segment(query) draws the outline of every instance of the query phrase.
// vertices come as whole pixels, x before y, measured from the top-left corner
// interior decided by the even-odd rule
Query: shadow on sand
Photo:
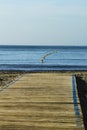
[[[87,130],[87,83],[80,77],[76,76],[76,80],[77,84],[78,94],[80,101],[82,111],[83,115],[83,119],[85,128],[85,130]]]

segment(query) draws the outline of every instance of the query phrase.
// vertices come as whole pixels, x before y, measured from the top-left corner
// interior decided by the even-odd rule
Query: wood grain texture
[[[7,89],[0,93],[0,130],[84,130],[84,126],[82,125],[82,127],[78,128],[76,123],[76,119],[73,102],[72,87],[72,76],[61,74],[61,75],[57,73],[33,73],[29,74],[26,74],[18,81],[11,85]],[[80,109],[81,116],[80,114],[81,121],[83,119],[82,114]],[[79,105],[79,101],[78,99],[78,103]],[[82,123],[83,124],[83,120]]]

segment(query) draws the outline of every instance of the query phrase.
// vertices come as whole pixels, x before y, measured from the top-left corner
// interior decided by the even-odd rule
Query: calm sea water
[[[0,70],[26,70],[30,71],[37,70],[87,70],[87,46],[83,47],[83,46],[78,47],[66,46],[67,47],[63,46],[0,46]]]

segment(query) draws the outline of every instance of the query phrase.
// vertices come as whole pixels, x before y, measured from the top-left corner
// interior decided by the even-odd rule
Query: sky
[[[87,45],[87,0],[0,0],[0,45],[8,45],[6,44],[13,45],[61,45]]]

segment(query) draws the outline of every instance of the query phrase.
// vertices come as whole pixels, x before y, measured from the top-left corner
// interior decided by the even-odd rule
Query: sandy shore
[[[13,81],[21,75],[23,74],[23,72],[15,71],[0,71],[0,89],[1,89],[6,85]]]
[[[38,73],[37,71],[35,72],[36,71],[32,72],[30,72],[26,71],[28,72],[20,71],[0,71],[0,90],[4,88],[3,87],[10,83],[20,76],[21,75],[25,74],[26,73]],[[81,79],[85,81],[83,82],[86,82],[87,84],[87,71],[45,71],[41,72],[41,70],[39,73],[58,73],[60,75],[75,75]]]
[[[4,85],[8,84],[14,80],[21,75],[27,73],[38,73],[36,72],[30,72],[16,71],[0,71],[0,89],[4,87],[2,86],[6,86]],[[52,72],[51,70],[51,73],[56,73],[64,75],[74,75],[78,76],[87,82],[87,71],[54,71]],[[46,72],[39,72],[42,73],[50,73],[50,71]]]

